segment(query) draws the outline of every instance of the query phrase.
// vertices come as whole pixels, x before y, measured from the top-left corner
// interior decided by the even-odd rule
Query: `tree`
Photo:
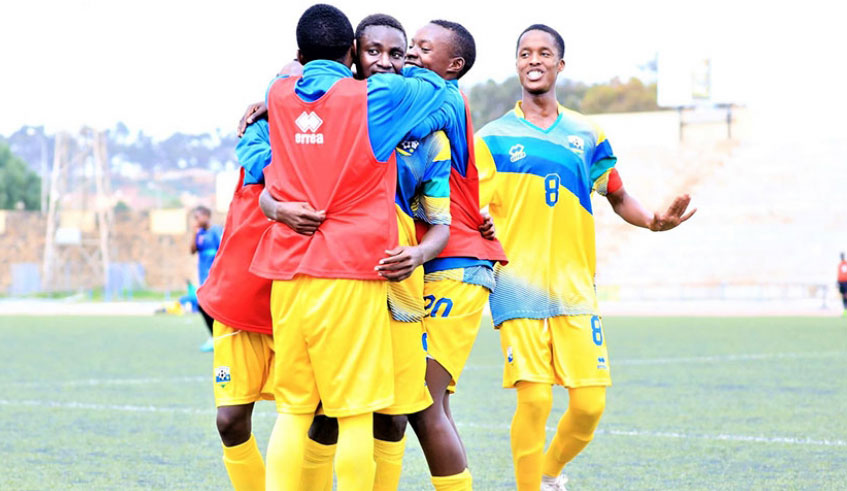
[[[656,96],[656,84],[644,85],[639,79],[632,77],[626,84],[616,78],[607,84],[598,84],[591,87],[586,91],[581,103],[581,111],[587,114],[602,113],[612,113],[646,111],[653,111],[658,109]]]
[[[0,141],[0,209],[15,209],[38,210],[40,206],[41,180],[35,172],[31,171],[25,162],[20,158],[12,153],[7,143]]]
[[[637,78],[631,78],[626,84],[615,78],[609,82],[596,84],[590,86],[582,82],[560,78],[556,88],[557,99],[564,107],[586,114],[645,111],[658,110],[656,99],[656,83],[646,85]],[[501,116],[513,108],[515,103],[521,96],[521,89],[517,76],[513,76],[500,83],[491,80],[472,86],[467,92],[472,110],[472,118],[475,129],[479,129],[487,123]]]

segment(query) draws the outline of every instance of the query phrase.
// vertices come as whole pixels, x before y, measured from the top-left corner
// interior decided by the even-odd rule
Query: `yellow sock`
[[[375,473],[373,427],[373,412],[359,415],[338,418],[339,431],[336,458],[336,471],[339,491],[361,491],[373,489]]]
[[[312,422],[314,414],[289,414],[279,413],[270,438],[266,458],[267,462],[266,471],[266,488],[275,491],[295,491],[300,489],[299,485],[301,480],[304,456],[308,430]]]
[[[406,441],[405,436],[398,442],[385,441],[374,438],[374,458],[376,466],[375,479],[373,487],[374,491],[393,491],[397,490],[402,470],[402,464]]]
[[[336,452],[336,445],[324,445],[307,438],[305,445],[305,454],[301,482],[301,489],[320,491],[332,491],[333,458]]]
[[[223,445],[223,461],[235,491],[265,491],[265,466],[254,436],[251,434],[249,439],[243,443],[229,447]]]
[[[472,491],[472,476],[467,468],[460,473],[455,475],[439,477],[433,476],[431,478],[434,487],[436,491]]]
[[[546,421],[552,406],[552,385],[547,384],[522,381],[517,383],[517,407],[512,421],[510,434],[511,438],[511,446],[518,491],[539,491],[541,480],[544,447],[546,436],[545,429]]]
[[[544,457],[543,473],[551,477],[558,476],[566,464],[582,451],[592,439],[595,430],[605,407],[605,387],[583,387],[569,390],[569,404],[568,409],[558,423],[556,433]]]

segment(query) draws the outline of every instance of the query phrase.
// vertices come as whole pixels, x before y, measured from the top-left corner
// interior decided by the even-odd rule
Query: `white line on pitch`
[[[643,359],[621,360],[616,362],[612,360],[612,364],[623,365],[642,365],[663,364],[686,363],[697,363],[743,361],[751,361],[777,359],[801,359],[846,356],[846,352],[831,352],[782,353],[745,354],[690,357]]]
[[[806,438],[780,437],[770,437],[726,434],[712,435],[703,435],[672,432],[660,432],[637,430],[618,430],[601,428],[596,430],[596,434],[618,436],[640,436],[656,438],[697,439],[716,441],[729,441],[763,443],[782,443],[786,444],[841,447],[847,446],[847,441],[841,440],[818,440]],[[464,427],[508,431],[509,427],[505,425],[490,425],[471,423],[457,422],[457,427]],[[547,432],[556,432],[556,427],[546,427]]]
[[[705,435],[689,434],[673,432],[657,432],[633,430],[626,431],[622,430],[609,430],[599,429],[596,433],[618,436],[640,436],[685,439],[700,439],[718,441],[752,442],[761,443],[781,443],[801,445],[836,446],[842,447],[847,446],[847,441],[841,440],[818,440],[807,438],[779,437],[770,437],[727,434],[711,435]],[[554,431],[556,428],[547,428]]]
[[[629,359],[611,360],[613,366],[651,365],[722,362],[745,361],[755,361],[777,359],[802,359],[847,356],[847,352],[831,351],[833,352],[771,353],[701,356],[695,357],[661,358]],[[213,376],[209,376],[189,376],[146,378],[121,378],[85,379],[56,382],[37,382],[33,381],[13,382],[9,384],[18,387],[42,387],[58,385],[64,387],[76,387],[110,385],[135,385],[192,382],[210,382]],[[502,369],[502,365],[468,365],[463,369],[467,371],[480,370],[491,370]]]
[[[19,387],[37,387],[59,385],[63,387],[97,386],[106,385],[134,385],[155,384],[179,382],[212,382],[212,375],[208,376],[184,376],[161,378],[117,378],[87,379],[72,380],[59,382],[36,382],[32,381],[22,382],[13,382],[12,384]]]
[[[805,438],[781,437],[771,437],[727,434],[711,435],[703,435],[672,432],[660,432],[637,430],[626,430],[604,429],[600,428],[596,433],[602,435],[684,439],[697,439],[713,441],[725,441],[759,443],[769,443],[837,447],[847,447],[847,441],[841,440],[820,440]],[[98,404],[75,402],[64,402],[33,400],[8,400],[0,399],[0,406],[23,407],[35,407],[51,409],[80,409],[102,411],[113,411],[143,413],[200,415],[213,417],[216,411],[212,408],[168,407],[112,404]],[[456,426],[501,431],[509,431],[509,425],[491,425],[463,422],[459,421]],[[276,413],[258,412],[254,416],[265,417],[273,417]],[[548,431],[556,431],[556,427],[546,427]]]
[[[183,407],[170,407],[148,406],[117,404],[99,404],[76,402],[64,402],[33,400],[6,400],[0,399],[0,406],[18,406],[65,409],[84,409],[100,411],[114,411],[147,413],[214,415],[215,409],[203,409]]]
[[[689,357],[663,358],[629,359],[623,359],[617,360],[611,357],[611,366],[651,365],[676,364],[745,361],[754,361],[778,359],[796,359],[825,358],[843,356],[847,356],[847,352],[831,351],[833,352],[812,352],[790,353],[757,353],[729,355],[720,355]],[[479,370],[502,369],[502,365],[469,365],[463,370]]]

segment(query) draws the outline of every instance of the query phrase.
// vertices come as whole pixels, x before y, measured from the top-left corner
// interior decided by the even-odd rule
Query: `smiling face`
[[[357,73],[362,79],[378,73],[400,73],[405,61],[405,35],[400,31],[391,27],[379,25],[373,25],[366,28],[357,42],[358,55],[357,60]]]
[[[554,37],[550,33],[539,30],[530,30],[523,34],[520,39],[518,45],[516,66],[521,85],[529,94],[542,94],[554,89],[558,73],[564,69],[565,63],[558,51]]]
[[[406,63],[431,70],[447,80],[457,79],[459,73],[464,66],[465,61],[462,57],[454,57],[453,33],[449,30],[436,24],[430,23],[418,30],[412,39],[407,54]]]

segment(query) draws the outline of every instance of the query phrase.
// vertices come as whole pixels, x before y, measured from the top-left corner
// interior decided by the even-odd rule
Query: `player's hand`
[[[387,258],[381,259],[379,265],[374,268],[379,272],[379,275],[391,281],[399,282],[406,279],[411,276],[414,270],[423,263],[423,253],[418,247],[410,246],[399,246],[386,251]]]
[[[496,232],[495,228],[494,223],[490,215],[486,212],[481,212],[482,217],[483,215],[484,220],[483,224],[479,228],[480,232],[485,239],[492,240],[496,239]]]
[[[267,116],[267,107],[264,102],[258,102],[248,106],[238,125],[237,132],[238,138],[241,138],[244,134],[248,126],[257,120]]]
[[[314,234],[326,217],[325,211],[315,211],[308,203],[302,202],[276,202],[272,219],[276,221],[284,223],[296,232],[300,234],[310,236]]]
[[[695,208],[685,214],[691,199],[690,195],[686,194],[677,197],[667,210],[663,213],[655,212],[648,228],[653,231],[665,231],[673,229],[693,216],[697,209]]]
[[[272,221],[277,221],[286,224],[296,232],[305,235],[313,235],[319,226],[325,219],[326,215],[325,211],[317,211],[306,202],[284,202],[276,200],[270,194],[266,187],[262,192],[259,198],[259,206],[265,216]]]

